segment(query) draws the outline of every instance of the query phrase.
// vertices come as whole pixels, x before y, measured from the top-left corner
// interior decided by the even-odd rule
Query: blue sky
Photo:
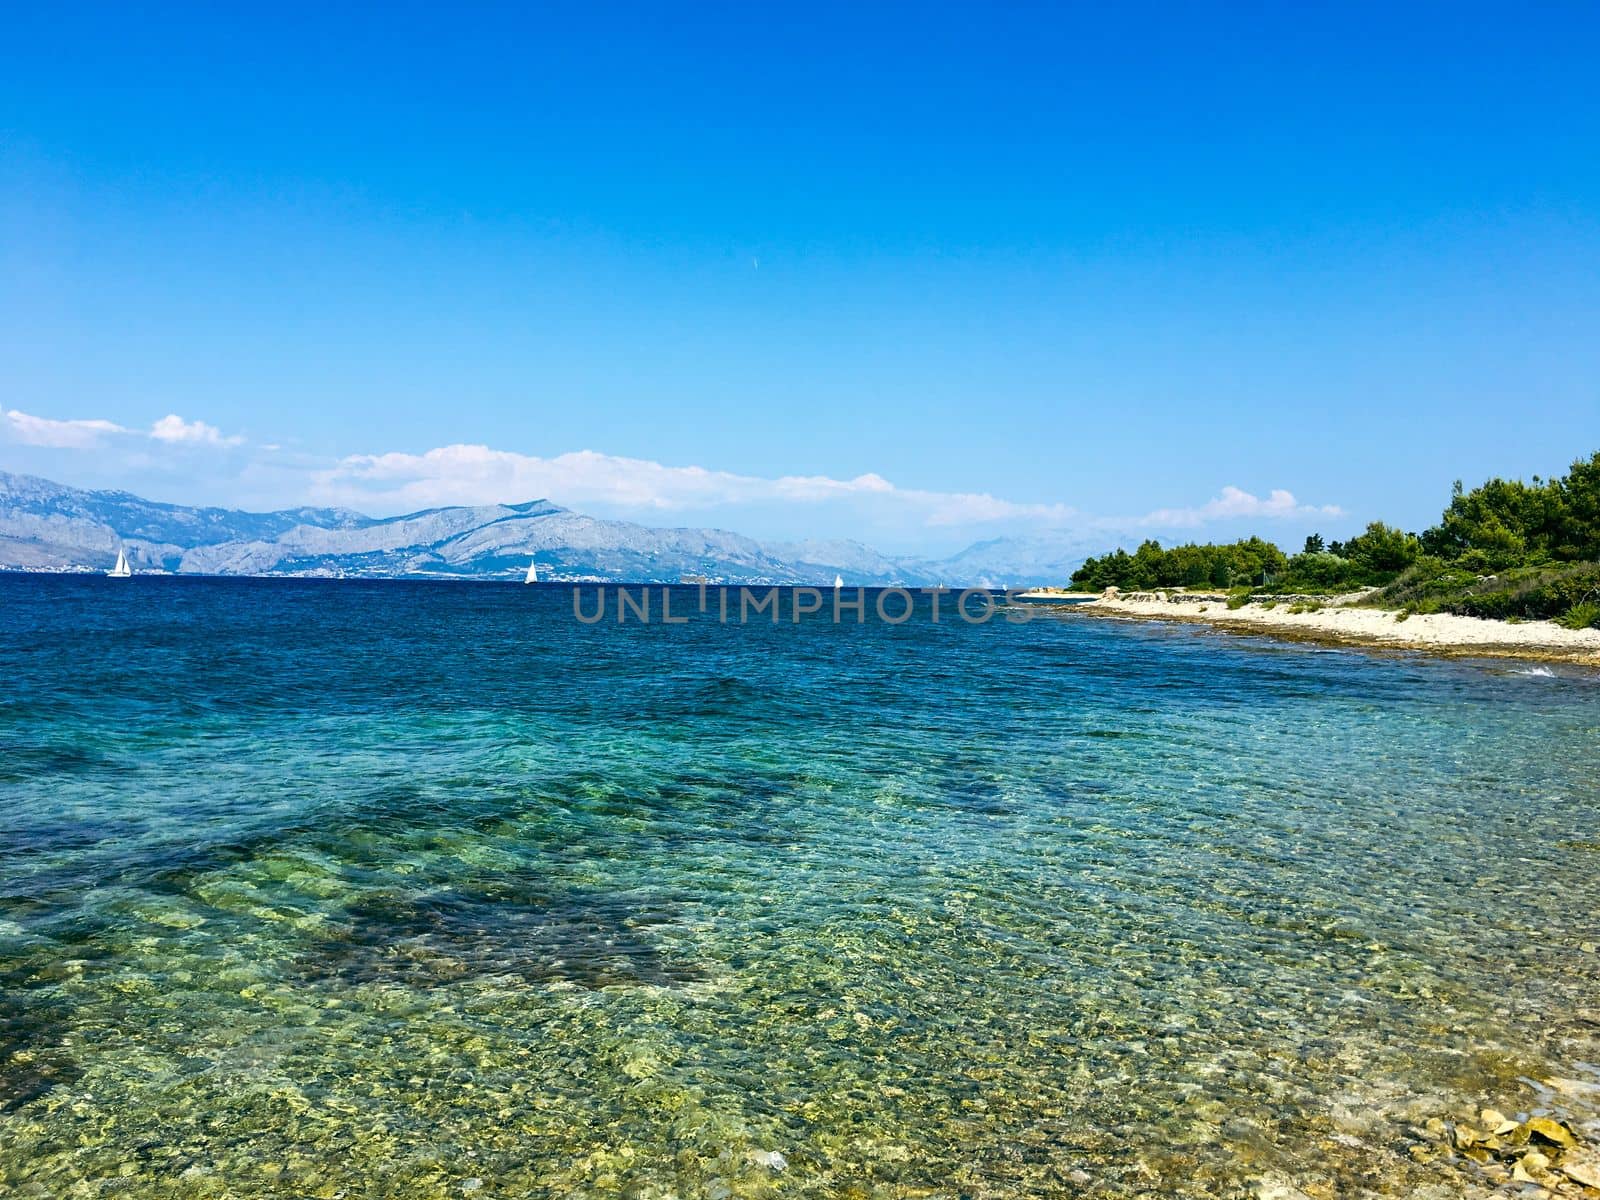
[[[1375,516],[1418,528],[1437,515],[1453,478],[1554,473],[1600,444],[1600,14],[1591,6],[703,6],[130,8],[8,6],[0,28],[0,467],[177,500],[251,505],[339,501],[374,511],[545,494],[577,508],[660,524],[716,524],[765,535],[859,536],[890,549],[934,550],[993,535],[1081,536],[1347,533]]]

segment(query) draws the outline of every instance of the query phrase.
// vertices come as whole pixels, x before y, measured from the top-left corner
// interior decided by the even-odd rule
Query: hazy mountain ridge
[[[840,540],[766,543],[730,531],[698,528],[657,528],[587,516],[543,500],[515,504],[434,508],[390,518],[374,518],[343,508],[300,508],[263,513],[152,502],[126,492],[76,489],[37,477],[0,472],[0,569],[97,570],[111,566],[121,545],[137,570],[230,575],[312,575],[519,578],[532,558],[546,578],[592,578],[644,582],[675,582],[688,575],[734,583],[829,583],[839,574],[850,584],[969,585],[997,586],[1063,582],[1073,566],[1046,554],[1030,557],[1016,538],[979,544],[942,561],[887,556],[859,542]],[[1004,552],[985,555],[985,545]]]
[[[1073,534],[1056,532],[1030,537],[998,537],[977,542],[937,564],[953,578],[976,585],[1002,587],[1017,584],[1064,584],[1087,556],[1117,545],[1136,545],[1140,539],[1125,533]]]

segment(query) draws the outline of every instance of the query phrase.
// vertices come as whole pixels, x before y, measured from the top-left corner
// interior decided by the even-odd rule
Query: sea
[[[1594,1141],[1600,1094],[1600,675],[1580,670],[1310,646],[1037,606],[966,620],[946,595],[851,609],[722,616],[719,587],[671,589],[671,621],[615,606],[593,621],[599,592],[560,584],[0,575],[0,1195],[147,1197],[1268,1197],[1491,1195],[1486,1167],[1449,1151],[1437,1131],[1483,1108],[1552,1115]]]

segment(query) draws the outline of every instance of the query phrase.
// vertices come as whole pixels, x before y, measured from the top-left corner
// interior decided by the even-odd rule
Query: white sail
[[[835,590],[842,589],[844,585],[844,582],[841,575],[836,574],[833,586]]]
[[[530,561],[524,580],[524,584],[532,584],[538,582],[538,578],[536,562]]]
[[[115,566],[107,573],[109,577],[122,578],[131,576],[132,572],[124,550],[120,546]]]

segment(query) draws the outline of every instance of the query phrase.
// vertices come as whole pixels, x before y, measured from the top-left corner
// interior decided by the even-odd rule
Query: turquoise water
[[[1414,1126],[1480,1102],[1586,1122],[1600,1113],[1600,953],[1600,682],[1591,674],[1334,651],[1057,613],[1031,622],[732,625],[580,625],[566,588],[452,584],[0,577],[0,1191],[19,1196],[1127,1196],[1462,1194],[1483,1186],[1472,1163],[1413,1160]]]

